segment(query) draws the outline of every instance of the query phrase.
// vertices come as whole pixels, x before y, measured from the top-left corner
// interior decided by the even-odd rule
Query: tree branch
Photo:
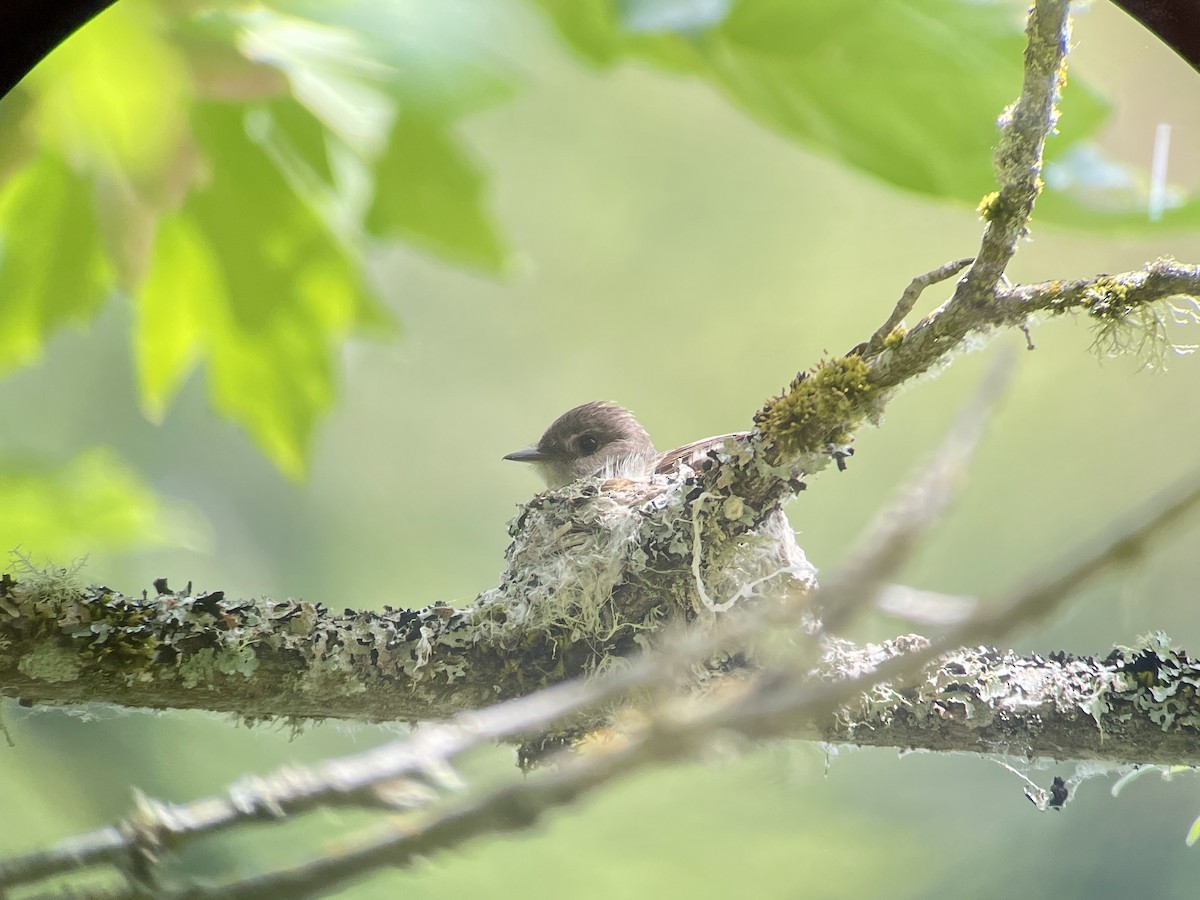
[[[323,892],[377,867],[407,865],[415,858],[486,833],[526,828],[546,812],[638,768],[694,755],[722,734],[758,739],[786,736],[850,743],[993,752],[1036,757],[1097,759],[1113,763],[1200,763],[1200,705],[1196,694],[1200,665],[1158,637],[1137,648],[1118,648],[1102,660],[1054,654],[1047,660],[984,649],[950,650],[959,643],[982,637],[994,640],[1054,608],[1085,582],[1132,559],[1134,552],[1200,503],[1200,477],[1159,503],[1153,511],[1017,591],[991,616],[977,618],[934,643],[914,636],[860,648],[836,640],[826,643],[820,667],[814,672],[793,652],[786,653],[749,678],[729,680],[704,696],[680,698],[673,690],[679,669],[703,660],[718,643],[687,636],[663,652],[593,681],[569,683],[420,729],[410,737],[370,751],[308,768],[294,767],[231,787],[229,794],[179,806],[144,800],[126,821],[0,864],[0,889],[98,865],[114,865],[132,880],[126,893],[105,892],[106,898],[142,896],[149,885],[159,897],[301,897]],[[322,805],[432,810],[421,817],[404,819],[382,834],[300,866],[212,886],[159,886],[154,869],[164,847],[181,847],[202,837],[260,821],[281,821]],[[562,760],[558,769],[443,804],[441,795],[461,788],[452,761],[480,744],[536,731],[636,690],[658,690],[662,698],[616,741],[592,744],[591,753]],[[764,616],[761,610],[727,620],[746,634],[774,631],[789,611]]]

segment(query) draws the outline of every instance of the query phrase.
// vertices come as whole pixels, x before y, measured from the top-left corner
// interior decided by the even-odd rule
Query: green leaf
[[[1012,7],[927,0],[877,0],[869,4],[759,0],[739,2],[710,29],[650,35],[626,30],[613,0],[605,4],[607,15],[602,15],[596,1],[578,6],[563,0],[543,0],[555,23],[574,46],[583,48],[590,59],[616,57],[617,35],[625,34],[624,49],[631,56],[660,62],[672,42],[694,47],[694,74],[705,79],[755,119],[797,141],[904,189],[974,203],[992,187],[991,152],[996,140],[995,117],[1015,96],[1020,87],[1023,38]],[[671,54],[677,71],[682,53]]]
[[[454,122],[465,114],[498,102],[512,94],[508,78],[492,48],[491,15],[477,5],[450,0],[437,4],[401,1],[390,3],[309,0],[287,4],[288,16],[262,7],[240,16],[243,43],[288,76],[298,100],[349,146],[358,150],[374,170],[375,192],[364,223],[372,234],[400,237],[452,261],[495,272],[504,269],[508,254],[485,207],[486,178],[463,143],[452,132]],[[312,89],[318,79],[322,90]]]
[[[88,184],[78,195],[88,203],[87,219],[98,221],[104,248],[121,287],[132,287],[141,277],[158,210],[175,206],[194,174],[187,129],[187,113],[191,98],[191,81],[181,53],[161,36],[162,10],[145,0],[128,0],[101,13],[52,52],[22,84],[27,107],[20,129],[40,152],[68,161],[71,169]]]
[[[107,9],[63,43],[32,72],[28,83],[37,94],[36,127],[43,147],[53,148],[89,174],[113,177],[133,187],[146,199],[160,204],[174,193],[180,156],[183,151],[191,89],[184,61],[174,47],[158,36],[158,10],[146,3],[126,0]]]
[[[907,190],[975,202],[994,185],[990,158],[996,140],[995,117],[1019,92],[1024,42],[1011,7],[953,3],[942,0],[881,0],[865,5],[783,2],[775,0],[739,4],[714,35],[706,56],[710,65],[709,78],[752,116],[804,143]]]
[[[385,152],[377,164],[375,196],[366,218],[366,226],[373,234],[402,236],[447,258],[495,272],[503,271],[509,254],[484,207],[486,180],[461,143],[445,131],[443,123],[401,113],[392,131]]]
[[[333,185],[334,179],[328,151],[326,129],[306,107],[289,99],[273,101],[266,107],[272,123],[287,150],[293,152],[325,184]]]
[[[152,422],[161,423],[168,405],[205,351],[211,329],[207,322],[227,299],[218,261],[214,258],[212,249],[192,219],[177,215],[166,219],[160,225],[154,249],[152,265],[136,297],[137,316],[134,333],[134,353],[139,379],[143,412]]]
[[[37,146],[26,125],[33,107],[33,97],[23,82],[0,100],[0,185],[6,183],[9,177],[34,159],[38,154]]]
[[[293,78],[304,74],[295,68],[296,62],[332,82],[349,80],[372,85],[397,101],[404,110],[447,121],[493,105],[512,96],[512,85],[507,63],[496,47],[496,37],[511,17],[511,9],[472,0],[390,0],[385,4],[372,0],[289,0],[280,4],[290,17],[304,17],[307,28],[271,28],[272,41],[282,68]],[[261,13],[252,19],[261,30],[272,23]]]
[[[534,0],[572,48],[592,64],[607,66],[627,57],[645,60],[663,68],[704,79],[759,122],[812,149],[905,190],[974,205],[993,188],[992,151],[998,139],[995,117],[1017,97],[1021,86],[1024,39],[1020,14],[1011,4],[944,0],[877,0],[869,4],[783,0],[742,0],[730,4],[703,0]],[[1064,89],[1059,132],[1047,142],[1048,160],[1068,159],[1077,145],[1096,132],[1109,111],[1104,101],[1076,79]],[[1100,209],[1059,193],[1051,183],[1037,210],[1038,221],[1114,229],[1151,228],[1143,209]],[[1190,223],[1193,207],[1184,205],[1163,215],[1163,228]]]
[[[188,528],[125,463],[107,448],[93,448],[63,466],[10,462],[0,464],[0,540],[0,548],[10,550],[21,548],[40,557],[68,559],[86,552],[104,552],[187,543]]]
[[[501,268],[507,255],[483,206],[484,176],[451,131],[455,119],[511,94],[505,67],[493,50],[497,13],[453,0],[431,5],[414,0],[380,5],[365,0],[288,3],[284,12],[232,3],[195,17],[187,9],[140,0],[127,0],[103,13],[52,55],[0,111],[0,119],[20,128],[23,141],[5,140],[0,165],[16,173],[0,190],[0,368],[36,358],[52,329],[95,313],[114,279],[136,296],[134,351],[146,415],[159,421],[190,372],[204,364],[215,408],[244,426],[271,459],[293,478],[302,475],[315,419],[332,404],[339,344],[353,331],[394,332],[394,321],[363,286],[362,260],[350,248],[362,236],[360,183],[337,139],[363,154],[365,168],[382,155],[380,181],[391,193],[374,205],[374,225],[455,260],[492,271]],[[255,127],[248,138],[242,106],[198,105],[197,95],[250,100]]]
[[[365,291],[358,262],[334,240],[320,216],[296,194],[262,149],[248,139],[239,112],[223,107],[199,107],[192,126],[211,166],[211,181],[191,194],[180,213],[163,222],[156,242],[152,265],[138,297],[135,351],[147,414],[158,419],[192,367],[201,359],[207,362],[211,395],[217,409],[246,428],[266,455],[291,477],[303,476],[313,425],[334,400],[334,369],[338,345],[353,329],[387,322],[386,315]]]
[[[111,270],[104,257],[91,205],[89,186],[52,154],[45,154],[12,176],[0,191],[0,313],[0,371],[38,359],[52,331],[69,322],[84,322],[96,313],[111,282]]]

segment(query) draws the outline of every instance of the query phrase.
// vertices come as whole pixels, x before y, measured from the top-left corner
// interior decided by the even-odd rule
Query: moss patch
[[[844,444],[849,442],[852,433],[870,413],[882,391],[870,382],[870,364],[856,355],[825,360],[809,372],[799,373],[785,393],[770,400],[755,416],[755,423],[768,441],[784,456],[816,451],[827,444]]]

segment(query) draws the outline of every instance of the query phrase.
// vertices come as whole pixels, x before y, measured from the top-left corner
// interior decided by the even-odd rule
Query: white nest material
[[[499,587],[480,596],[473,610],[481,638],[511,645],[534,631],[564,642],[586,641],[604,655],[602,646],[623,632],[648,630],[669,617],[708,621],[754,597],[790,596],[812,589],[816,578],[782,512],[771,513],[755,529],[743,530],[754,519],[739,497],[707,491],[695,497],[695,482],[660,476],[643,480],[590,478],[534,498],[510,524],[509,566]]]

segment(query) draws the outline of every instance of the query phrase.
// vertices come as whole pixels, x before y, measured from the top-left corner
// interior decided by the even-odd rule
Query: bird
[[[568,410],[553,422],[534,446],[505,455],[503,459],[533,464],[549,489],[558,489],[582,478],[599,475],[609,478],[639,478],[658,473],[670,473],[685,463],[695,468],[708,453],[731,439],[744,438],[749,432],[738,432],[708,437],[662,453],[656,450],[648,434],[631,412],[618,404],[607,401],[591,401]]]

